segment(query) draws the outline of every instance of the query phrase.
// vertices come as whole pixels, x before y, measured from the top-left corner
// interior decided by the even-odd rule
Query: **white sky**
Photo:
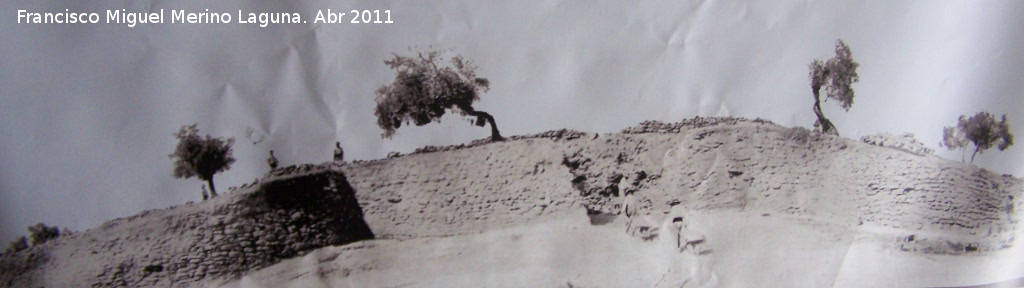
[[[455,49],[479,66],[478,75],[491,79],[492,87],[474,107],[494,114],[504,135],[527,134],[562,128],[611,133],[646,120],[675,121],[696,116],[733,116],[768,119],[782,125],[810,127],[814,120],[806,66],[812,59],[833,57],[834,40],[842,38],[851,48],[861,78],[852,110],[845,113],[830,101],[823,108],[845,137],[856,138],[882,132],[910,132],[945,157],[959,161],[959,153],[938,149],[942,126],[952,126],[958,116],[984,110],[1008,116],[1016,133],[1024,126],[1024,68],[1023,2],[1017,1],[790,1],[786,2],[688,1],[307,1],[300,4],[236,1],[3,1],[0,10],[0,122],[0,241],[26,234],[25,227],[38,222],[84,230],[111,219],[199,199],[200,181],[172,178],[169,155],[176,143],[172,135],[180,126],[197,122],[201,133],[236,138],[234,168],[215,177],[219,191],[251,181],[266,172],[266,150],[273,149],[285,165],[329,161],[335,138],[343,143],[348,159],[379,159],[391,151],[408,152],[419,146],[457,144],[489,136],[489,129],[472,126],[455,116],[425,127],[402,127],[392,140],[382,140],[372,112],[375,88],[391,81],[393,73],[381,62],[393,52],[406,53],[409,46]],[[263,28],[249,24],[142,24],[131,29],[124,24],[17,24],[17,9],[42,12],[78,11],[102,13],[119,8],[137,12],[179,9],[229,12],[237,23],[238,12],[300,12],[310,23],[320,9],[346,12],[353,9],[391,10],[394,24],[283,24]],[[997,172],[1024,175],[1024,149],[1014,146],[1004,152],[991,151],[980,156],[975,163]],[[248,126],[268,136],[266,141],[255,145],[245,139]]]

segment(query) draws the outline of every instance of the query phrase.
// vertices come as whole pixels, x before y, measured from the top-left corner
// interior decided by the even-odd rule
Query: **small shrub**
[[[60,236],[60,229],[56,226],[51,227],[47,226],[43,223],[39,223],[28,227],[29,235],[31,242],[33,246],[37,245],[42,244],[48,241],[56,238]]]
[[[14,241],[10,242],[8,247],[4,254],[11,254],[28,249],[29,245],[27,237],[23,236],[18,239]]]
[[[811,135],[811,131],[803,127],[796,127],[789,129],[784,132],[784,136],[786,140],[791,141],[798,143],[805,144],[809,143]]]

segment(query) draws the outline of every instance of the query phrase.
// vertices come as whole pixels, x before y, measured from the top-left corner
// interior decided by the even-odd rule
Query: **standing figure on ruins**
[[[344,152],[341,146],[340,147],[340,142],[336,142],[336,145],[334,151],[334,161],[337,165],[338,164],[342,163],[344,160]]]
[[[277,168],[279,163],[277,159],[274,155],[274,154],[273,150],[270,150],[269,153],[270,155],[268,159],[267,160],[268,165],[270,166],[271,170],[273,170]]]

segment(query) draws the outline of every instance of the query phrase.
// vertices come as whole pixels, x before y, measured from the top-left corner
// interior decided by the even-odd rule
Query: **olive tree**
[[[211,191],[211,197],[217,197],[213,179],[215,174],[228,170],[235,161],[232,155],[232,147],[234,143],[234,138],[214,138],[209,135],[203,137],[198,134],[197,124],[183,126],[174,135],[179,141],[175,150],[169,157],[174,161],[173,176],[177,178],[190,178],[195,177],[202,181],[206,181]]]
[[[973,144],[975,148],[970,161],[972,164],[976,155],[995,146],[1001,152],[1013,144],[1013,135],[1007,122],[1006,115],[1002,115],[1001,120],[997,122],[993,116],[987,112],[983,111],[969,117],[962,115],[959,117],[957,126],[953,127],[945,127],[943,130],[943,140],[940,144],[940,146],[946,147],[950,150],[962,149],[962,161],[964,161],[966,149],[969,144]]]
[[[440,122],[441,117],[450,110],[465,116],[475,117],[475,125],[482,127],[486,124],[491,126],[491,138],[494,142],[503,140],[496,125],[494,117],[489,113],[475,109],[472,104],[479,99],[479,94],[489,90],[489,81],[476,75],[476,67],[459,55],[451,58],[448,67],[444,65],[443,53],[439,51],[432,51],[411,56],[403,56],[396,54],[383,62],[397,73],[391,84],[382,86],[376,90],[376,107],[374,113],[377,117],[377,125],[384,130],[382,137],[389,138],[404,124],[410,123],[420,126],[433,122]]]
[[[841,40],[836,40],[835,56],[825,61],[814,59],[809,66],[810,71],[809,77],[814,99],[813,110],[817,117],[814,127],[818,128],[820,132],[835,135],[840,135],[832,122],[825,117],[821,109],[820,89],[825,88],[826,94],[825,102],[830,98],[836,100],[845,111],[849,111],[853,103],[854,95],[852,84],[860,81],[856,70],[859,64],[853,60],[849,47]]]

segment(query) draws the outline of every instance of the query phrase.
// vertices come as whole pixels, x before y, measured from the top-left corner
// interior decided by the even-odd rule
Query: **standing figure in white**
[[[621,209],[620,214],[624,215],[627,219],[626,226],[626,233],[630,235],[634,235],[633,225],[634,219],[638,213],[637,201],[634,195],[635,191],[626,191],[621,205]]]

